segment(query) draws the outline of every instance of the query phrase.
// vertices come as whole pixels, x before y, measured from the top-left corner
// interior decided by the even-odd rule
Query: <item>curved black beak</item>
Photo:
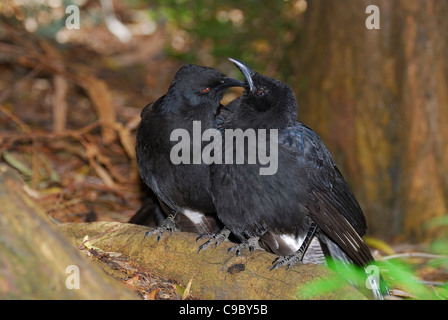
[[[252,76],[256,74],[252,69],[242,62],[238,60],[230,58],[227,58],[232,62],[233,62],[242,73],[243,74],[245,78],[250,91],[253,92],[255,89],[254,82],[253,84]]]
[[[227,77],[223,77],[220,81],[221,82],[216,89],[219,91],[224,90],[231,87],[244,87],[246,86],[245,82],[235,79]]]

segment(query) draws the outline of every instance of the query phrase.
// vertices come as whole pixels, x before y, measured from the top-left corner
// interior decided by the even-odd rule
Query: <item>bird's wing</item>
[[[279,133],[279,144],[282,148],[286,148],[290,152],[295,152],[297,155],[298,165],[307,168],[308,176],[312,189],[318,192],[324,192],[328,193],[326,198],[335,207],[336,211],[344,216],[361,236],[365,234],[367,227],[364,215],[356,199],[339,170],[336,166],[329,152],[319,137],[313,130],[296,121],[295,125],[291,126]]]
[[[351,224],[335,207],[332,203],[334,197],[327,192],[318,191],[318,189],[314,189],[313,194],[318,211],[311,210],[310,215],[311,218],[329,238],[335,242],[358,266],[364,266],[374,260],[369,249],[361,237]]]
[[[315,132],[297,121],[293,126],[288,127],[279,134],[279,146],[297,154],[298,166],[302,166],[307,168],[310,192],[307,205],[310,217],[326,235],[344,249],[357,265],[363,265],[372,259],[370,252],[361,237],[365,234],[367,228],[365,218],[359,205],[340,172],[335,165],[331,155]]]

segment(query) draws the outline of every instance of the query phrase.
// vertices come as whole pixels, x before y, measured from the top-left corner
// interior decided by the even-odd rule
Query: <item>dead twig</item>
[[[114,231],[114,229],[117,229],[119,225],[117,224],[115,225],[113,225],[109,228],[108,228],[103,232],[91,238],[87,239],[81,243],[78,247],[78,249],[82,249],[83,248],[85,243],[87,242],[91,242],[91,241],[102,237],[105,235],[110,233]]]
[[[17,124],[20,128],[26,135],[30,135],[31,131],[30,127],[19,118],[7,109],[1,104],[0,105],[0,112],[4,113],[6,116],[10,118],[13,122]]]
[[[380,260],[388,260],[398,258],[423,258],[427,259],[440,258],[448,258],[447,256],[440,255],[427,253],[419,252],[404,252],[406,253],[402,253],[386,256],[381,258]]]

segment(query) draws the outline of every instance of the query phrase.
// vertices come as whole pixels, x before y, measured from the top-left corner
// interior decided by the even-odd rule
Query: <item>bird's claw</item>
[[[227,228],[223,228],[220,232],[213,234],[199,234],[195,241],[197,241],[202,238],[205,237],[209,237],[209,240],[207,241],[198,248],[198,253],[202,250],[206,250],[211,244],[215,243],[215,248],[224,241],[227,241],[229,236],[231,232]]]
[[[237,257],[243,250],[249,249],[250,253],[257,249],[262,249],[258,241],[259,241],[259,237],[253,237],[251,238],[250,238],[244,242],[235,246],[231,247],[227,250],[227,253],[231,253],[234,252]]]
[[[157,233],[157,243],[159,242],[162,236],[165,231],[169,231],[171,236],[173,232],[178,230],[174,220],[174,215],[169,215],[166,220],[165,220],[161,226],[149,231],[145,232],[144,237],[145,238],[147,237],[145,236],[150,236]]]
[[[278,269],[284,265],[286,265],[286,267],[287,271],[290,267],[299,262],[302,262],[303,257],[303,253],[297,253],[297,252],[290,255],[286,256],[277,257],[277,258],[273,260],[272,265],[269,270]]]

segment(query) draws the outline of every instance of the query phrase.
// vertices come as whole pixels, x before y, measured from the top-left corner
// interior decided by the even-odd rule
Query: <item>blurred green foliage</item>
[[[448,300],[448,282],[444,281],[425,281],[422,277],[426,274],[432,272],[448,275],[448,216],[441,217],[432,219],[425,224],[425,228],[432,228],[439,229],[440,233],[440,237],[429,244],[428,248],[431,253],[425,254],[425,253],[413,255],[412,252],[408,254],[390,256],[376,262],[376,263],[387,284],[390,289],[398,289],[409,295],[409,298],[421,300]],[[348,268],[338,261],[331,261],[330,266],[336,272],[343,276],[330,279],[325,278],[316,280],[308,284],[302,291],[307,293],[306,298],[313,298],[346,285],[345,279],[354,284],[358,284],[360,290],[366,278],[366,274],[364,269],[353,266]]]
[[[97,2],[82,0],[45,0],[34,2],[27,2],[19,5],[13,0],[7,0],[0,8],[0,12],[13,23],[23,23],[26,29],[40,37],[48,39],[57,39],[58,32],[64,29],[67,16],[65,9],[72,4],[79,6],[80,12],[81,29],[88,30],[91,26],[105,24],[105,10],[103,5],[107,2],[113,8],[115,16],[125,25],[132,24],[136,14],[143,14],[150,21],[154,22],[158,28],[164,28],[167,41],[165,53],[169,56],[185,63],[191,63],[229,69],[228,56],[245,62],[256,70],[287,81],[293,71],[291,65],[295,60],[299,37],[301,33],[307,1],[303,0],[260,1],[252,0],[245,1],[179,0],[152,1],[144,0],[120,0]],[[239,73],[233,67],[229,72]]]
[[[265,72],[286,79],[291,71],[291,52],[296,44],[302,28],[303,13],[306,9],[307,4],[305,0],[278,1],[257,1],[253,0],[243,1],[230,0],[225,2],[220,2],[209,0],[171,0],[161,1],[157,3],[149,1],[128,0],[129,4],[142,6],[147,3],[147,10],[152,19],[165,26],[171,36],[171,44],[167,49],[168,54],[178,59],[192,63],[217,66],[227,62],[226,58],[231,57],[242,60],[259,72]]]
[[[395,258],[385,261],[381,261],[376,264],[379,268],[387,283],[389,289],[398,289],[408,295],[410,299],[427,300],[444,300],[448,299],[448,284],[433,285],[433,284],[428,285],[418,276],[415,266],[400,258]],[[362,287],[366,280],[366,272],[362,269],[351,265],[351,268],[338,267],[336,272],[344,271],[341,277],[335,277],[330,279],[324,278],[316,280],[307,284],[301,291],[306,293],[306,298],[311,299],[338,289],[346,285],[345,279],[353,284],[358,284],[357,287],[362,291],[366,292],[366,289]],[[343,264],[333,260],[333,265]]]

